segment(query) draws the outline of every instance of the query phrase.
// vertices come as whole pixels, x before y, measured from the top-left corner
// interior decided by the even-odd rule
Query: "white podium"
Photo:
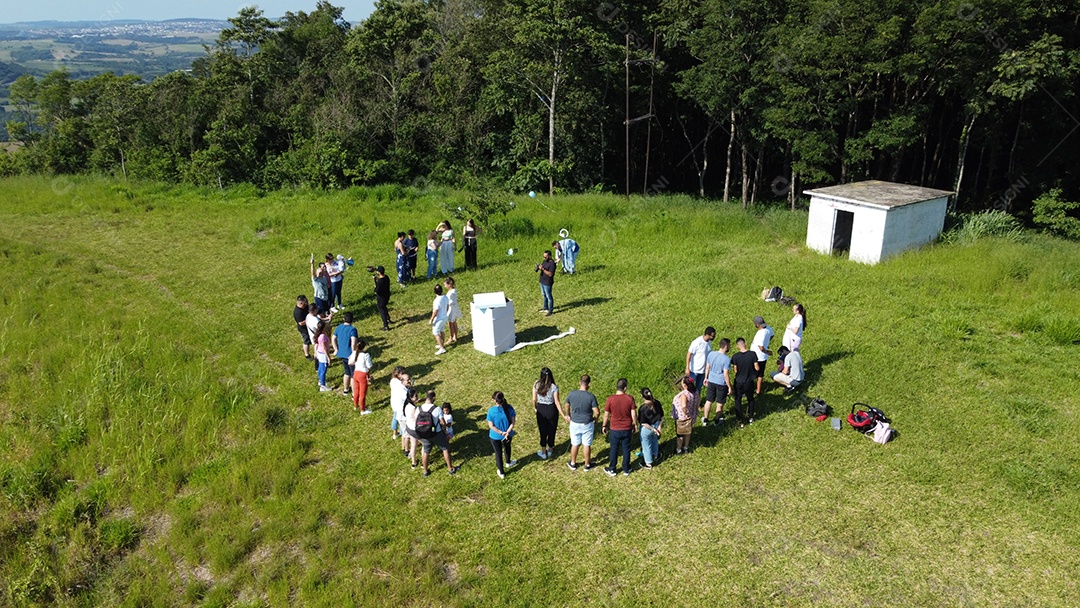
[[[474,349],[495,356],[512,349],[516,342],[514,319],[514,307],[512,301],[507,300],[503,292],[474,294],[471,306],[472,334]]]

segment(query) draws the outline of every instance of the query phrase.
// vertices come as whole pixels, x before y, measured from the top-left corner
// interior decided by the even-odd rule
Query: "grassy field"
[[[929,247],[869,268],[804,249],[805,214],[669,197],[624,200],[613,196],[514,197],[515,209],[489,223],[480,243],[480,270],[456,274],[462,304],[475,292],[503,290],[516,301],[518,339],[542,338],[574,325],[577,335],[495,358],[471,349],[467,307],[463,341],[438,358],[427,324],[431,283],[394,290],[391,333],[380,332],[364,264],[392,265],[393,234],[412,227],[423,235],[467,196],[386,186],[335,193],[224,191],[86,179],[26,178],[0,181],[0,582],[0,605],[845,606],[1076,606],[1080,600],[1080,450],[1076,448],[1080,342],[1080,245],[1039,236]],[[791,311],[760,299],[761,289],[776,284],[807,305],[805,347],[810,395],[821,395],[843,416],[853,401],[869,402],[889,414],[902,435],[884,447],[806,417],[795,398],[770,389],[752,426],[695,431],[695,451],[624,478],[567,469],[565,424],[554,461],[539,461],[528,392],[541,366],[550,366],[565,393],[586,372],[602,400],[624,375],[635,389],[647,384],[667,406],[689,342],[711,324],[721,337],[751,336],[756,313],[782,329]],[[295,294],[309,291],[307,256],[330,251],[356,257],[345,283],[345,299],[376,360],[371,416],[357,416],[343,396],[319,393],[289,316]],[[389,437],[388,371],[398,363],[456,407],[455,478],[436,462],[430,479],[411,469]],[[533,264],[563,226],[582,244],[578,275],[555,279],[556,315],[542,317]],[[493,390],[503,390],[521,414],[515,453],[522,464],[497,479],[482,418]],[[672,452],[673,428],[667,425],[662,448]],[[598,437],[599,462],[606,464],[606,442]]]

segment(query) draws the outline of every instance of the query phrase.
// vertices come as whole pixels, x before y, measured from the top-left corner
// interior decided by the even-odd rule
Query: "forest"
[[[250,182],[263,191],[293,186],[327,189],[382,183],[564,192],[688,193],[749,203],[787,199],[794,208],[802,189],[869,178],[892,180],[955,191],[954,211],[1000,210],[1031,220],[1034,200],[1053,200],[1033,213],[1072,219],[1080,192],[1080,113],[1075,84],[1080,66],[1079,5],[1069,0],[675,0],[618,2],[587,0],[381,0],[368,18],[355,26],[342,20],[342,9],[321,1],[315,9],[270,20],[258,8],[243,8],[193,66],[149,80],[108,73],[81,80],[59,70],[40,78],[25,74],[10,85],[7,131],[22,147],[0,157],[0,175],[89,173],[216,186]]]

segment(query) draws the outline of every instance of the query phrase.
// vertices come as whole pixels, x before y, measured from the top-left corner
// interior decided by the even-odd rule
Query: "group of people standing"
[[[462,244],[459,249],[455,231],[449,220],[444,220],[428,233],[425,252],[427,264],[426,279],[433,279],[437,274],[448,275],[455,271],[455,251],[465,253],[465,269],[477,269],[477,254],[479,230],[471,218],[465,224],[461,232]],[[419,243],[413,229],[403,232],[398,232],[394,245],[398,283],[404,286],[416,277]]]
[[[727,338],[721,338],[715,351],[711,344],[716,337],[716,329],[708,326],[701,336],[692,341],[686,355],[685,374],[681,381],[683,389],[675,409],[677,425],[681,422],[685,437],[676,450],[683,449],[689,446],[690,431],[697,419],[698,405],[704,397],[702,424],[708,424],[710,412],[714,403],[717,409],[713,423],[718,425],[724,421],[723,408],[729,395],[733,396],[736,418],[741,427],[754,422],[756,397],[762,393],[767,362],[773,353],[769,348],[775,332],[759,314],[752,319],[756,330],[750,345],[742,336],[735,339],[736,353],[729,356],[731,344]],[[793,317],[785,328],[781,346],[776,353],[779,363],[777,371],[771,374],[771,378],[788,391],[792,391],[804,381],[805,373],[801,352],[802,337],[806,324],[806,309],[800,302],[792,305]]]

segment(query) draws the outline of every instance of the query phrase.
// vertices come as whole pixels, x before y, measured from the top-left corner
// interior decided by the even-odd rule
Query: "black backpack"
[[[434,438],[436,434],[434,417],[432,413],[435,410],[426,410],[421,407],[417,414],[415,424],[415,430],[417,437],[424,439],[429,439]],[[436,407],[433,403],[433,408]]]
[[[810,417],[817,418],[821,416],[827,416],[829,412],[830,407],[824,400],[819,397],[815,397],[806,407],[806,412]]]

